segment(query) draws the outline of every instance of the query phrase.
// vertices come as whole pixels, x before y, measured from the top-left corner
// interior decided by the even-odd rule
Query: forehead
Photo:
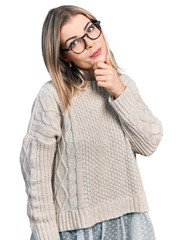
[[[86,23],[90,21],[87,17],[81,14],[76,14],[78,15],[73,16],[70,21],[62,26],[60,34],[61,38],[62,43],[63,42],[68,38],[77,35],[75,36],[80,36],[83,32],[84,26],[85,28]]]

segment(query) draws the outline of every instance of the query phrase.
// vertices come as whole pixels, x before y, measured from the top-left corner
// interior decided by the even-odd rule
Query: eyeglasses
[[[60,50],[65,51],[70,51],[70,50],[75,53],[78,54],[82,53],[86,48],[86,42],[84,38],[86,36],[91,39],[94,40],[100,37],[101,33],[101,30],[100,21],[96,21],[91,24],[90,25],[87,29],[87,33],[86,33],[80,38],[78,38],[71,42],[71,43],[67,49],[61,49],[60,47]]]

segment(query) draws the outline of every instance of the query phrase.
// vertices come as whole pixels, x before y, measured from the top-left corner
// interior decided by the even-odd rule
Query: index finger
[[[107,64],[101,61],[94,63],[93,68],[94,70],[98,68],[106,69],[107,68]]]

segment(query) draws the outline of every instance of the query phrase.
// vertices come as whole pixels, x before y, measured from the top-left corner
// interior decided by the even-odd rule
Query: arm
[[[61,137],[61,117],[57,105],[51,92],[46,86],[43,86],[40,91],[35,100],[32,107],[31,116],[26,134],[23,140],[20,156],[20,160],[21,168],[25,184],[27,196],[27,212],[30,222],[30,226],[35,240],[60,240],[58,227],[57,226],[53,198],[51,176],[52,178],[52,167],[54,163],[55,155],[57,148],[57,144]]]
[[[144,102],[141,97],[134,81],[127,75],[123,74],[120,78],[126,87],[122,93],[116,98],[109,94],[109,102],[118,115],[121,123],[122,128],[126,136],[129,140],[132,148],[134,152],[146,156],[151,155],[156,149],[163,135],[163,128],[161,123],[156,116],[153,115],[153,114]]]

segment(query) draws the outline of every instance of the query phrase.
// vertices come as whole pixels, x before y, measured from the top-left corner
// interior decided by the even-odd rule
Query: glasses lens
[[[91,39],[95,39],[99,37],[101,32],[100,29],[100,28],[99,24],[95,23],[93,24],[91,24],[88,29],[87,32],[89,36]]]
[[[88,34],[89,38],[93,39],[93,40],[98,38],[99,37],[101,33],[100,26],[98,23],[94,23],[90,25],[87,29],[86,33]],[[85,47],[85,43],[83,39],[77,39],[73,41],[72,46],[72,50],[76,53],[80,53],[84,51]]]
[[[77,53],[81,53],[85,48],[85,44],[83,39],[76,39],[75,41],[74,39],[72,46],[72,50]]]

